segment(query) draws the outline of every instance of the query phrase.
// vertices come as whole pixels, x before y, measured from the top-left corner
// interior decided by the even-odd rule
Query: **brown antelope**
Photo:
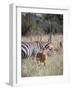
[[[42,51],[38,52],[36,56],[37,63],[39,60],[40,63],[44,63],[45,66],[46,62],[45,62],[48,58],[47,54],[47,50],[44,48],[43,47]]]
[[[55,47],[53,51],[53,54],[57,54],[59,51],[59,49]]]
[[[59,50],[57,47],[53,47],[55,46],[51,43],[47,43],[49,44],[46,44],[45,48],[48,49],[50,49],[48,50],[52,52],[50,53],[57,54]]]
[[[54,48],[54,46],[51,42],[48,46],[50,50],[53,50]]]
[[[59,50],[56,46],[55,48],[53,44],[49,44],[49,49],[52,50],[53,54],[57,54]]]

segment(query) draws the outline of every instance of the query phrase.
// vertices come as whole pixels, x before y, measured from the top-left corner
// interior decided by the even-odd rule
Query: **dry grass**
[[[44,65],[43,63],[38,63],[36,62],[36,58],[32,57],[29,58],[25,60],[23,60],[22,65],[22,77],[36,76],[41,76],[54,75],[62,75],[63,73],[63,59],[62,55],[52,55],[54,56],[49,56],[45,66]]]
[[[45,76],[58,75],[63,75],[63,55],[61,50],[59,51],[61,52],[50,56],[48,56],[48,61],[47,59],[45,67],[43,63],[37,63],[36,58],[34,56],[24,59],[23,58],[21,65],[22,63],[21,68],[21,73],[22,77],[38,76]],[[60,35],[61,36],[57,35],[53,37],[52,42],[54,43],[55,47],[59,47],[59,41],[62,41],[62,36]]]

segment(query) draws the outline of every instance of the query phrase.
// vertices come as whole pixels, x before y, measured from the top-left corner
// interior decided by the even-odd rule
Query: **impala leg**
[[[44,63],[44,67],[46,65],[45,61]]]

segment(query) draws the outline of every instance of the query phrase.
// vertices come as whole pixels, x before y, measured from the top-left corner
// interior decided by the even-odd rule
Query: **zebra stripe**
[[[27,50],[26,49],[22,47],[21,49],[22,51],[25,55],[23,56],[27,55]]]
[[[22,58],[28,57],[30,53],[29,46],[28,44],[22,42],[21,45],[21,54]]]
[[[22,42],[21,45],[21,54],[22,58],[25,58],[33,55],[38,53],[42,48],[46,48],[48,44],[48,42]],[[38,45],[38,43],[39,43],[39,44]]]
[[[21,58],[25,58],[24,57],[26,58],[27,57],[26,54],[22,49],[21,51]]]
[[[28,47],[24,46],[26,45],[20,45],[22,46],[22,50],[26,53],[25,54],[29,55],[29,51]]]

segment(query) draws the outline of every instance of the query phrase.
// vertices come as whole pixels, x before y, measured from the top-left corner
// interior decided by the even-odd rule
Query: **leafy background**
[[[34,34],[34,35],[39,34],[51,34],[49,33],[56,34],[62,34],[63,32],[63,15],[61,14],[46,14],[32,13],[26,13],[22,12],[22,16],[21,21],[22,21],[21,25],[22,31],[22,36]]]

